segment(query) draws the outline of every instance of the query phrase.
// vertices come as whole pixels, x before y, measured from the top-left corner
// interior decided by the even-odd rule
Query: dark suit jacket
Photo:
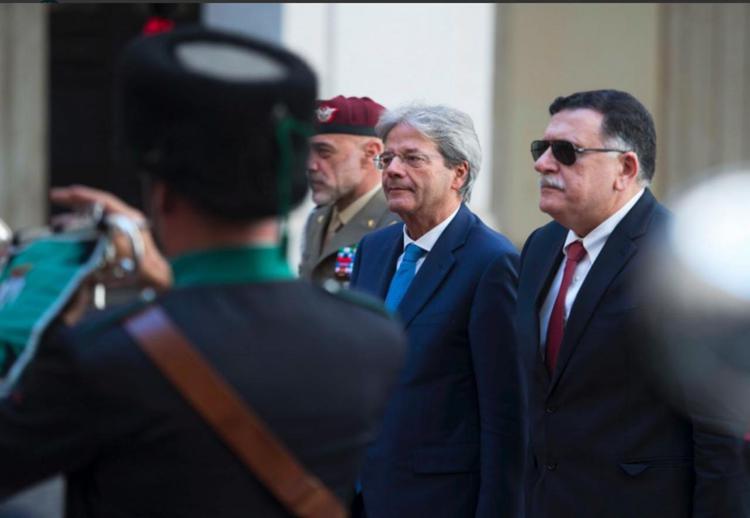
[[[561,261],[567,230],[554,221],[532,233],[522,251],[518,300],[517,329],[531,372],[530,409],[531,440],[527,511],[530,517],[549,518],[600,517],[683,517],[696,516],[743,517],[736,495],[745,482],[739,454],[740,442],[711,433],[697,419],[693,421],[674,410],[655,389],[637,348],[644,339],[644,328],[636,324],[642,303],[634,289],[648,266],[642,262],[647,238],[666,224],[668,213],[647,190],[610,236],[588,274],[574,302],[566,328],[555,373],[550,379],[539,349],[539,310]]]
[[[502,516],[518,516],[523,453],[522,412],[523,383],[512,321],[516,295],[517,252],[506,238],[487,228],[466,206],[462,206],[424,261],[397,310],[409,335],[409,350],[398,388],[387,408],[381,435],[368,452],[361,479],[367,518]],[[403,245],[402,223],[367,235],[360,243],[354,266],[353,287],[384,299]]]
[[[117,315],[109,314],[71,329],[61,328],[46,339],[11,396],[0,403],[0,498],[59,471],[67,474],[67,517],[146,517],[285,517],[289,515],[194,411],[125,333]],[[388,393],[402,365],[404,339],[397,325],[383,316],[303,282],[268,282],[253,284],[193,286],[172,290],[159,303],[215,368],[227,379],[301,462],[344,500],[351,498],[366,444],[376,435]]]
[[[368,233],[400,221],[398,217],[389,211],[386,199],[381,188],[355,216],[336,232],[328,244],[322,249],[322,245],[333,210],[332,205],[320,206],[315,208],[308,217],[304,231],[304,241],[299,271],[301,278],[310,279],[317,283],[321,283],[328,279],[335,280],[343,284],[348,280],[335,276],[336,255],[339,249],[343,247],[353,247]]]

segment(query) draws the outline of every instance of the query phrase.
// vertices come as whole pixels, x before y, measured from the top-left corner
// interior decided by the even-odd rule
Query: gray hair
[[[420,132],[435,143],[447,167],[455,167],[465,161],[468,165],[468,175],[459,192],[464,202],[469,201],[472,188],[481,166],[481,150],[478,138],[471,118],[465,113],[453,108],[442,105],[431,106],[419,104],[409,104],[393,110],[387,110],[381,116],[376,127],[376,133],[384,141],[391,130],[399,124],[405,124]]]
[[[607,147],[612,149],[629,150],[634,150],[634,146],[630,143],[620,136],[611,136],[603,138],[603,144]],[[641,187],[648,188],[651,184],[651,178],[653,175],[653,171],[649,177],[648,174],[650,174],[646,171],[642,164],[639,163],[640,166],[636,180]]]

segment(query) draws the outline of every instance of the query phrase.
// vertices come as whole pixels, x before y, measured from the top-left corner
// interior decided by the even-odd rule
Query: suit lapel
[[[637,252],[637,246],[634,240],[645,233],[656,205],[655,199],[647,189],[641,198],[611,234],[588,274],[573,304],[566,327],[557,364],[550,387],[550,391],[554,390],[562,375],[588,323],[599,304],[604,293],[625,266]]]
[[[543,361],[543,355],[540,346],[540,323],[539,314],[541,307],[545,300],[553,280],[558,270],[563,257],[562,249],[568,230],[558,224],[552,231],[551,235],[547,239],[547,244],[543,244],[541,248],[551,252],[542,256],[535,264],[531,265],[531,269],[540,273],[534,276],[536,283],[533,287],[534,299],[534,318],[532,319],[535,324],[534,331],[534,341],[536,348],[536,357],[538,361]]]
[[[454,219],[443,232],[426,258],[412,282],[398,307],[398,311],[402,318],[404,325],[408,326],[438,288],[447,274],[453,267],[455,262],[454,251],[464,244],[469,230],[474,219],[472,214],[463,203]]]
[[[548,239],[549,244],[543,245],[543,249],[552,251],[540,258],[532,268],[532,269],[541,273],[535,277],[536,283],[534,287],[534,293],[535,309],[538,313],[548,293],[551,284],[558,270],[563,257],[562,249],[568,231],[564,227],[559,226],[553,230],[553,234]]]
[[[378,252],[378,257],[373,257],[374,260],[370,263],[376,266],[376,269],[380,272],[375,284],[378,296],[383,300],[385,300],[390,283],[395,271],[398,258],[403,252],[404,245],[402,224],[400,224],[401,229],[396,239],[394,239],[390,245],[382,247]],[[387,264],[388,268],[377,268],[379,264]]]

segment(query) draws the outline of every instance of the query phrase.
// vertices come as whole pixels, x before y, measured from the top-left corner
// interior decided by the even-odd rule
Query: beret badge
[[[327,123],[331,121],[334,115],[338,110],[337,108],[330,106],[321,106],[317,108],[316,113],[317,120],[321,123]]]

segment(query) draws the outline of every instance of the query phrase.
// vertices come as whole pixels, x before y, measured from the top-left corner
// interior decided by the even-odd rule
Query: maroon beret
[[[340,95],[332,99],[316,101],[316,133],[340,133],[357,135],[376,136],[375,126],[381,114],[386,108],[367,97],[345,97]]]

